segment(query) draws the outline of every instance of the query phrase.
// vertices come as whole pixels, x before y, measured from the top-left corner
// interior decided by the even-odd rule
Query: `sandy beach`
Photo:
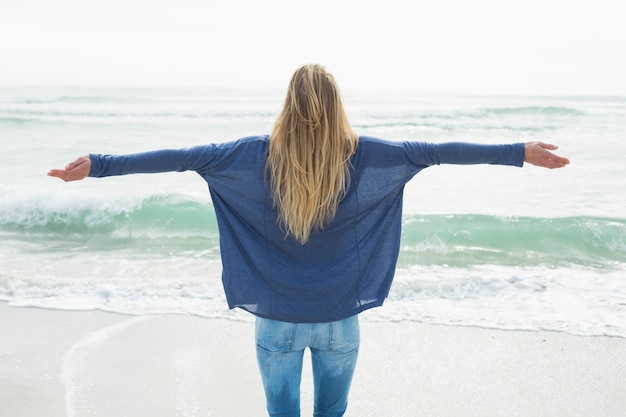
[[[8,307],[6,303],[0,303],[0,415],[15,417],[119,417],[266,416],[263,394],[255,360],[252,323],[180,315],[130,316],[93,311],[85,312]],[[362,346],[347,416],[355,417],[406,416],[495,416],[624,417],[626,410],[626,338],[580,337],[561,333],[490,330],[403,322],[393,323],[370,322],[365,319],[361,321]],[[303,378],[302,416],[312,415],[312,386],[308,357]]]

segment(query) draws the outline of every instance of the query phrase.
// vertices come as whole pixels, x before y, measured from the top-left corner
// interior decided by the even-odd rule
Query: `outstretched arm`
[[[203,174],[215,159],[217,146],[211,144],[188,148],[174,149],[165,149],[129,154],[118,155],[92,154],[82,156],[67,165],[62,169],[53,169],[48,172],[49,176],[56,177],[66,181],[74,181],[83,179],[88,176],[93,177],[102,177],[132,174],[144,174],[170,172],[195,171]]]
[[[525,144],[525,150],[524,161],[530,164],[551,169],[563,167],[570,163],[569,159],[556,155],[549,151],[558,149],[558,146],[541,142],[529,142]]]
[[[89,174],[91,167],[91,161],[89,156],[85,155],[78,158],[74,161],[66,165],[64,169],[51,169],[47,174],[48,176],[55,177],[59,178],[66,182],[80,180],[86,178]]]
[[[551,169],[563,167],[570,163],[569,159],[556,155],[550,151],[557,150],[558,146],[537,141],[524,143],[498,144],[494,145],[463,142],[448,142],[436,144],[424,142],[404,142],[407,158],[412,165],[419,170],[433,165],[448,164],[466,165],[481,164],[507,165],[521,167],[526,163]],[[413,170],[412,174],[418,172]]]

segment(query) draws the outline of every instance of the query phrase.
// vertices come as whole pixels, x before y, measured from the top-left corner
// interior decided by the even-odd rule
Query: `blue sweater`
[[[313,233],[305,244],[300,243],[280,230],[265,176],[268,136],[254,136],[232,142],[172,150],[161,150],[129,155],[91,155],[91,177],[174,171],[196,171],[208,184],[219,227],[223,285],[230,309],[239,307],[261,317],[290,322],[323,322],[339,320],[383,304],[392,283],[400,246],[403,190],[406,183],[423,168],[438,164],[493,164],[523,166],[525,146],[521,143],[506,145],[485,145],[462,143],[391,142],[369,137],[360,137],[357,152],[351,157],[350,188],[338,207],[335,219],[322,230]]]

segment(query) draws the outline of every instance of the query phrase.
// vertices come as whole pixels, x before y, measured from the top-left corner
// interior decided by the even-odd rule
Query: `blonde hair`
[[[358,138],[352,129],[345,113],[339,91],[333,77],[323,66],[311,64],[300,67],[294,74],[290,82],[283,107],[276,120],[269,142],[269,149],[266,170],[269,175],[274,207],[278,213],[278,221],[282,229],[301,243],[306,243],[312,231],[321,229],[334,218],[339,203],[349,187],[349,158],[356,150]]]

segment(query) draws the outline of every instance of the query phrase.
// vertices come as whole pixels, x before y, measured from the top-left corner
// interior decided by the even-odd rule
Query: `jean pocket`
[[[356,315],[346,319],[331,323],[331,325],[330,350],[348,352],[357,349],[360,343],[360,331],[358,319]]]
[[[292,323],[273,320],[257,317],[255,326],[256,340],[257,346],[269,351],[283,352],[291,351],[293,345],[296,332],[296,324]]]

